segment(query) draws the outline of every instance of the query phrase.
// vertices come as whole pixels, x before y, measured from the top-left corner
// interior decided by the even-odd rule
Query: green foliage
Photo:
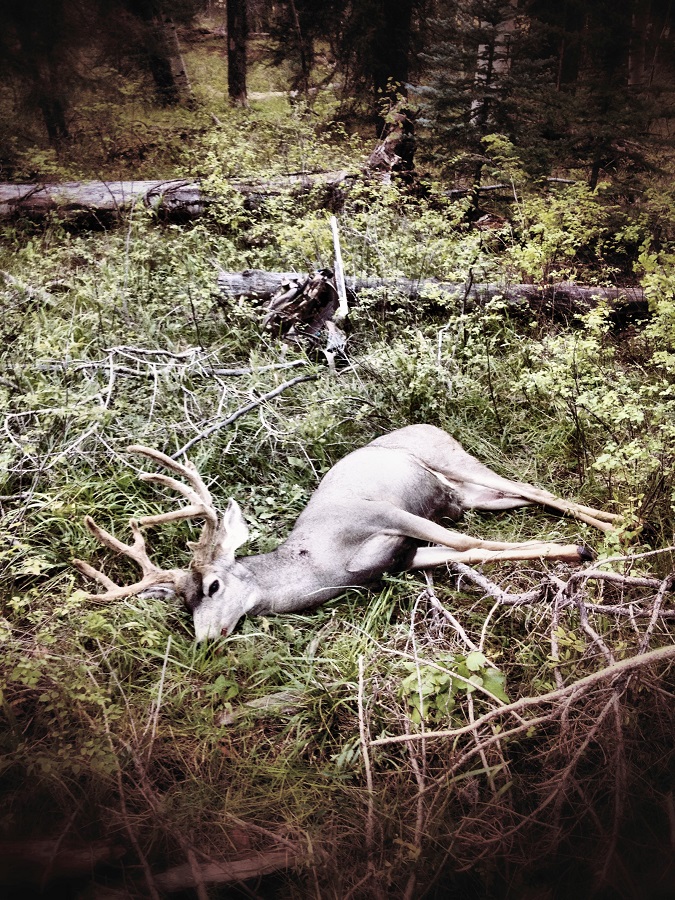
[[[508,698],[505,692],[505,677],[500,671],[489,664],[485,655],[475,650],[466,655],[442,655],[434,661],[434,665],[407,663],[403,666],[410,674],[401,681],[400,695],[411,708],[410,719],[417,726],[423,721],[428,724],[445,723],[451,715],[455,706],[457,692],[471,693],[481,691],[507,704]]]

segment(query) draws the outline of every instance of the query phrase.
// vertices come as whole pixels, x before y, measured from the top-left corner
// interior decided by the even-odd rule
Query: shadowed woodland
[[[0,10],[0,888],[7,898],[270,898],[526,900],[667,900],[675,895],[675,606],[675,53],[674,12],[667,0],[350,0],[5,0]],[[138,568],[96,541],[83,522],[87,515],[125,544],[133,539],[129,521],[176,508],[172,492],[139,479],[144,465],[126,449],[139,443],[195,463],[221,511],[236,497],[251,530],[242,554],[271,552],[287,534],[324,474],[344,455],[389,431],[414,423],[436,424],[497,473],[622,517],[605,533],[537,507],[466,515],[456,528],[483,539],[587,544],[596,558],[579,564],[532,559],[386,575],[373,589],[353,588],[311,612],[244,618],[230,636],[196,645],[191,617],[175,596],[134,595],[107,601],[72,560],[84,560],[118,585],[139,581]],[[173,521],[143,529],[151,559],[164,568],[187,568],[199,525]]]

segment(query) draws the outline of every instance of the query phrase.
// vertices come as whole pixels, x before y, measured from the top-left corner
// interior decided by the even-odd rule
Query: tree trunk
[[[62,0],[54,0],[50,6],[44,3],[34,9],[28,4],[14,4],[10,9],[21,53],[21,73],[29,86],[28,93],[30,103],[40,110],[50,144],[54,146],[69,137],[69,132],[66,117],[67,104],[66,95],[62,82],[62,68],[60,61],[63,24],[65,18]]]
[[[181,181],[134,181],[130,182],[78,182],[55,184],[0,184],[0,220],[21,216],[37,220],[50,213],[54,213],[67,220],[92,219],[102,224],[114,220],[137,204],[154,209],[164,218],[188,219],[203,214],[205,204],[198,184]]]
[[[248,103],[246,79],[247,73],[247,60],[246,55],[248,34],[247,11],[247,0],[227,0],[227,26],[228,48],[227,54],[228,70],[228,92],[231,102],[236,105],[246,107]]]
[[[192,90],[179,44],[175,25],[170,17],[158,15],[154,17],[148,27],[148,40],[147,45],[148,63],[160,102],[166,105],[188,104],[193,100]]]
[[[518,0],[508,0],[507,8],[503,12],[502,19],[493,26],[489,23],[482,23],[483,27],[492,31],[492,40],[478,47],[474,84],[478,95],[471,103],[471,123],[478,128],[483,128],[489,123],[490,96],[501,78],[509,73],[511,62],[511,44],[515,31]]]
[[[558,50],[558,68],[556,86],[559,92],[565,85],[574,84],[578,81],[580,62],[580,37],[584,23],[582,12],[575,3],[565,0],[562,9],[562,22],[561,27],[562,33]]]
[[[290,8],[297,37],[300,62],[300,78],[295,80],[294,87],[300,89],[305,96],[309,94],[310,76],[310,64],[311,50],[307,45],[303,33],[296,5],[294,0],[289,0],[290,4]]]

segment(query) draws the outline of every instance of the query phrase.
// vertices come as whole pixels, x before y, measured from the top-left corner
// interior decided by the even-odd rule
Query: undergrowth
[[[319,195],[281,196],[251,210],[227,184],[231,176],[272,174],[327,161],[355,168],[361,148],[342,133],[315,130],[301,108],[280,123],[250,120],[213,128],[193,151],[193,162],[220,200],[199,224],[162,227],[140,212],[109,232],[75,233],[58,225],[5,227],[0,248],[2,291],[0,395],[3,414],[0,581],[1,839],[30,837],[72,844],[100,841],[112,854],[97,882],[118,886],[121,870],[133,894],[153,896],[162,872],[191,858],[195,866],[290,845],[296,868],[265,897],[507,896],[510,882],[522,896],[629,896],[625,871],[639,855],[653,879],[672,794],[672,688],[667,675],[639,669],[576,689],[585,676],[673,643],[664,581],[672,569],[675,475],[672,250],[652,245],[645,222],[635,224],[631,254],[652,308],[648,322],[618,331],[605,304],[560,321],[501,298],[468,308],[431,289],[413,299],[382,287],[363,293],[352,311],[347,368],[336,374],[260,331],[261,306],[246,298],[226,299],[216,292],[216,267],[306,271],[332,263],[330,229]],[[504,564],[485,573],[515,600],[500,603],[460,572],[390,576],[374,591],[353,591],[309,614],[246,620],[229,639],[195,647],[189,619],[175,601],[134,598],[104,605],[89,597],[70,560],[87,558],[121,582],[135,577],[128,563],[97,546],[82,524],[85,513],[126,541],[128,519],[169,507],[172,498],[138,480],[139,462],[124,449],[135,442],[174,452],[247,403],[299,374],[315,375],[196,442],[189,454],[222,504],[236,496],[251,526],[250,552],[269,551],[285,535],[323,474],[341,456],[387,430],[415,422],[438,424],[501,474],[625,515],[622,532],[602,540],[585,525],[529,509],[494,517],[470,515],[462,527],[487,539],[585,541],[596,549],[608,573],[646,578],[645,585],[590,580],[574,595],[572,570],[564,565]],[[580,187],[520,198],[509,224],[488,234],[467,225],[464,202],[451,202],[438,184],[426,198],[411,198],[401,186],[370,183],[348,191],[339,216],[347,272],[467,283],[580,277],[602,284],[616,277],[606,249],[623,243],[628,215]],[[176,523],[151,532],[152,553],[164,565],[187,565],[194,527]],[[532,719],[501,721],[498,706],[531,697]],[[558,883],[557,893],[534,894],[541,881]],[[439,612],[433,597],[457,618],[460,630]],[[536,699],[559,689],[561,703]],[[430,739],[425,731],[459,731]]]

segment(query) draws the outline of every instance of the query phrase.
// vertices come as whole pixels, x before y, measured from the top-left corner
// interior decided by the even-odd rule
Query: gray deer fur
[[[197,641],[230,634],[242,616],[285,613],[313,608],[341,593],[346,587],[371,585],[385,573],[428,568],[450,562],[477,563],[545,558],[579,562],[594,558],[584,546],[540,541],[513,543],[485,541],[450,530],[437,523],[442,517],[456,522],[466,510],[500,511],[534,503],[571,515],[607,532],[618,516],[560,499],[540,488],[502,478],[465,451],[455,439],[432,425],[411,425],[382,436],[338,461],[323,478],[286,539],[272,552],[235,559],[235,552],[248,538],[248,529],[238,504],[231,499],[224,514],[220,517],[203,482],[190,462],[185,466],[148,447],[129,447],[188,479],[190,486],[162,474],[140,476],[180,491],[190,502],[189,507],[131,522],[136,542],[126,546],[87,518],[87,526],[104,544],[136,560],[144,571],[142,580],[122,588],[84,562],[74,561],[80,571],[104,585],[111,600],[161,586],[181,595],[192,613]],[[189,569],[161,570],[149,561],[139,526],[198,516],[206,520]]]

